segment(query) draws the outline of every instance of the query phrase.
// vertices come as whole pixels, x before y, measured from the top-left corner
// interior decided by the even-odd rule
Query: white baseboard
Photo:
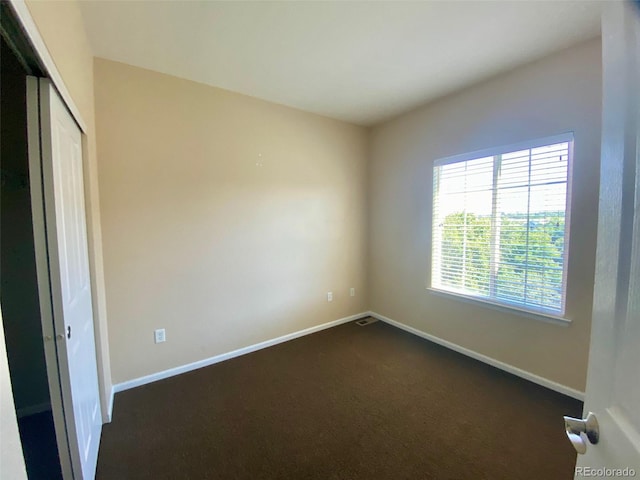
[[[110,390],[109,402],[108,403],[107,410],[106,419],[104,423],[110,423],[112,420],[112,416],[114,400],[115,390],[114,386],[112,386]]]
[[[453,343],[404,324],[374,312],[368,312],[369,315],[377,319],[425,339],[482,362],[517,376],[542,386],[576,399],[584,401],[585,393],[516,367],[487,356],[468,349]]]
[[[302,330],[269,340],[218,355],[188,364],[134,379],[120,383],[114,385],[112,391],[116,393],[167,378],[211,365],[275,345],[320,331],[368,316],[369,312],[363,312]]]
[[[33,415],[51,410],[51,402],[45,402],[38,404],[34,405],[20,408],[16,409],[16,413],[18,418],[22,418],[28,416]]]
[[[111,422],[114,397],[114,394],[126,390],[201,368],[272,346],[361,318],[370,316],[437,344],[542,386],[584,402],[584,392],[569,387],[532,373],[471,350],[386,317],[375,312],[370,311],[360,313],[295,332],[279,337],[188,364],[152,374],[113,385],[110,398],[108,416]]]

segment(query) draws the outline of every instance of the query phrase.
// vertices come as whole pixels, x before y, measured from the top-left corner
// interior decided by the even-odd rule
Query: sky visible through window
[[[563,143],[503,154],[498,188],[511,189],[510,193],[504,193],[501,211],[505,213],[537,213],[551,210],[556,211],[565,209],[568,144]],[[492,211],[493,165],[494,156],[440,166],[440,193],[447,198],[446,204],[441,205],[440,214],[445,216],[450,213],[469,210],[479,215],[490,215]],[[529,178],[528,174],[529,152],[531,152],[531,183],[533,187],[530,198],[528,192]]]

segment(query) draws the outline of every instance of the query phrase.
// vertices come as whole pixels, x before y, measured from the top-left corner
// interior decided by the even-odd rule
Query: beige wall
[[[368,305],[365,293],[365,185],[367,161],[367,130],[359,127],[181,79],[97,58],[94,67],[106,286],[109,315],[109,339],[114,383],[127,381],[365,311]],[[153,330],[166,328],[167,343],[154,345]],[[334,302],[327,303],[326,292],[334,292]],[[349,287],[356,287],[357,296],[349,297]]]
[[[372,155],[369,176],[369,238],[370,306],[373,311],[443,339],[575,389],[584,391],[589,343],[597,223],[601,106],[601,53],[599,40],[594,40],[490,80],[397,118],[374,129],[371,138]],[[568,328],[430,294],[425,288],[430,270],[432,171],[434,160],[451,155],[553,135],[568,131],[575,132],[575,148],[567,308],[567,316],[573,321]]]
[[[85,182],[88,232],[89,236],[90,265],[93,282],[92,287],[94,305],[96,337],[102,411],[105,421],[111,390],[111,377],[108,344],[106,302],[104,292],[104,281],[102,259],[101,224],[97,171],[97,161],[95,141],[95,126],[93,80],[93,58],[77,1],[50,2],[27,0],[27,6],[52,58],[84,121],[87,125],[84,148],[85,152]]]
[[[87,123],[87,190],[100,363],[104,408],[112,382],[122,382],[369,309],[468,348],[577,389],[583,389],[588,345],[597,201],[600,105],[600,42],[590,42],[461,92],[374,128],[368,145],[367,130],[212,88],[98,59],[94,64],[100,162],[99,197],[94,124],[94,67],[77,2],[26,2],[73,98]],[[429,270],[431,161],[444,156],[568,131],[575,131],[576,147],[568,309],[573,325],[565,328],[429,295],[424,289]],[[104,230],[106,279],[110,332],[107,337],[106,304],[103,292],[101,226]],[[153,345],[153,328],[167,328],[167,344]],[[332,289],[336,301],[327,304],[324,294]],[[356,298],[347,297],[350,286],[358,288]],[[109,350],[113,358],[113,374],[109,370]]]
[[[6,349],[4,331],[1,311],[0,313],[0,478],[20,480],[27,478],[21,443],[18,428],[14,403]]]

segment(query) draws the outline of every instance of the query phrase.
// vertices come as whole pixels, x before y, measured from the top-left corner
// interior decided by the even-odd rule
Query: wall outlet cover
[[[158,343],[162,343],[166,341],[166,336],[165,329],[158,329],[154,331],[154,339],[156,344]]]

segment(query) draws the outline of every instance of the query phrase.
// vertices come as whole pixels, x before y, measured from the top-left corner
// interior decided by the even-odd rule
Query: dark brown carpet
[[[365,327],[350,323],[189,373],[120,393],[116,396],[112,423],[104,427],[99,456],[97,479],[361,479],[365,480],[384,479],[509,479],[572,479],[576,456],[564,435],[562,414],[580,416],[582,403],[548,390],[438,346],[378,321]]]

